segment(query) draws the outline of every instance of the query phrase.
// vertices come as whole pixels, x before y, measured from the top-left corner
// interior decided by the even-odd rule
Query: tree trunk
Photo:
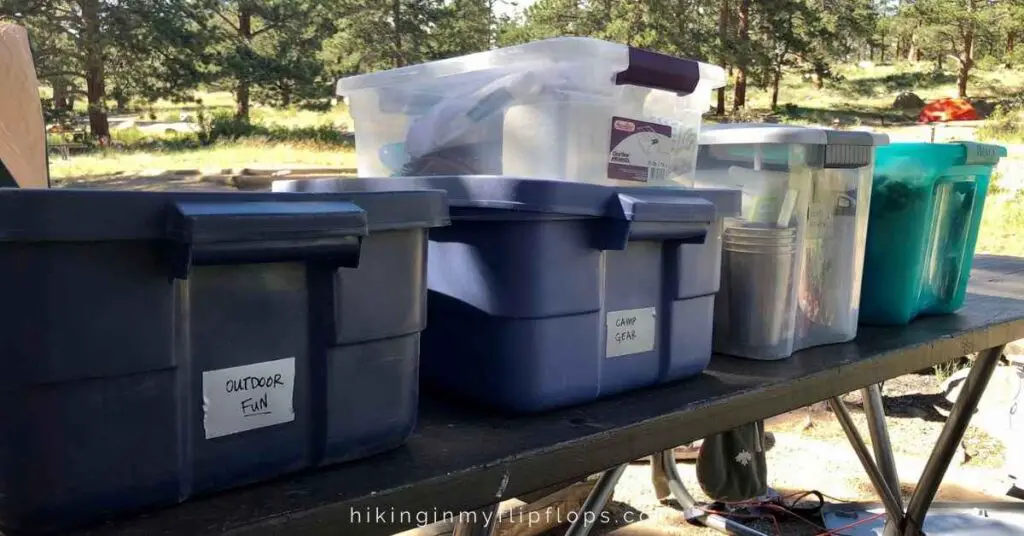
[[[731,36],[729,32],[729,22],[730,8],[728,0],[722,0],[720,8],[719,19],[719,46],[722,53],[722,66],[725,67],[730,63],[727,51],[727,47]],[[717,89],[716,116],[725,116],[726,101],[725,87]]]
[[[813,87],[818,90],[823,89],[824,85],[824,80],[826,75],[825,71],[823,67],[819,65],[815,65],[813,80]]]
[[[248,69],[243,69],[238,78],[235,91],[236,107],[236,119],[248,121],[250,117],[251,81],[249,78]],[[239,18],[238,35],[244,47],[248,50],[251,45],[252,37],[252,20],[254,15],[252,6],[247,2],[242,2],[239,6]],[[248,56],[245,60],[249,60]]]
[[[1007,37],[1005,51],[1005,68],[1011,68],[1013,63],[1013,57],[1016,37],[1016,33],[1013,31],[1009,31]]]
[[[90,131],[93,137],[101,139],[109,138],[110,132],[105,100],[106,96],[102,28],[101,28],[99,0],[80,0],[82,23],[82,39],[85,51],[85,74],[86,78]]]
[[[392,0],[392,13],[394,32],[393,38],[394,54],[394,67],[401,67],[406,65],[403,48],[402,34],[404,30],[401,19],[401,0]]]
[[[940,71],[944,70],[944,53],[941,52],[937,54],[936,59],[936,67],[938,71]]]
[[[967,0],[967,17],[969,21],[966,31],[964,32],[963,53],[964,57],[960,58],[960,67],[958,71],[958,78],[957,83],[959,98],[966,98],[969,76],[974,64],[975,40],[975,32],[973,15],[975,10],[975,0]]]
[[[126,112],[129,101],[128,97],[122,92],[115,90],[115,95],[116,111],[118,114],[122,114]]]
[[[781,68],[777,66],[774,70],[773,75],[772,82],[772,86],[771,109],[774,110],[778,107],[778,102],[780,81],[781,75]]]
[[[68,86],[65,80],[57,78],[50,80],[50,84],[53,89],[53,106],[55,110],[70,110],[68,103]]]
[[[737,67],[737,73],[734,91],[733,109],[737,110],[745,107],[745,103],[747,79],[747,71],[749,60],[749,22],[750,0],[740,0],[740,5],[738,23],[739,42],[742,48]]]
[[[973,62],[974,61],[969,60],[962,61],[958,70],[957,82],[958,92],[958,96],[961,98],[966,98],[967,96],[968,81]]]

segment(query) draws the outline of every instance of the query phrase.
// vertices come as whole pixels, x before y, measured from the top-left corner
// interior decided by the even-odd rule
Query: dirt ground
[[[767,429],[776,435],[776,445],[767,455],[770,486],[784,496],[812,490],[820,491],[833,503],[848,501],[877,501],[877,497],[836,419],[824,405],[816,405],[773,418],[767,422]],[[904,376],[887,382],[882,388],[888,423],[904,497],[909,497],[952,405],[943,391],[940,379],[930,373]],[[688,524],[679,508],[659,505],[650,481],[650,465],[637,462],[629,467],[616,489],[614,499],[608,510],[612,522],[598,527],[590,534],[618,536],[702,536],[721,533]],[[1001,441],[972,425],[947,474],[936,501],[992,501],[1013,500],[1004,496],[1011,483],[1004,470],[1004,449]],[[820,519],[808,521],[779,517],[777,526],[772,521],[736,519],[768,534],[787,536],[814,536],[825,532]],[[844,399],[867,441],[866,424],[859,393],[852,393]],[[679,468],[688,489],[698,501],[706,499],[700,491],[693,464],[680,464]],[[564,533],[563,527],[552,532],[552,536]]]

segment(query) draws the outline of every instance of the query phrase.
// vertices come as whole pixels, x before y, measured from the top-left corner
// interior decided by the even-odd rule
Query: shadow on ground
[[[918,91],[956,82],[956,75],[944,72],[926,71],[924,72],[907,72],[895,73],[880,77],[852,79],[843,80],[838,83],[839,87],[860,96],[875,96],[880,89],[888,93],[897,93],[907,91]]]
[[[905,126],[917,124],[918,114],[885,108],[834,108],[830,109],[801,106],[791,103],[785,103],[773,110],[754,110],[753,113],[762,117],[757,118],[766,122],[802,122],[826,125],[837,123],[848,126],[852,124],[877,127]],[[708,117],[712,120],[724,120],[721,118]]]

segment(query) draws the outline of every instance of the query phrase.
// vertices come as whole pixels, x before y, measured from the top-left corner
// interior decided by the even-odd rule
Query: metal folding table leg
[[[672,494],[688,513],[698,510],[698,506],[683,484],[676,466],[674,451],[670,449],[652,456],[652,463],[661,464],[661,470],[667,478],[667,482]],[[719,531],[726,534],[742,536],[768,536],[761,532],[718,515],[701,512],[697,519],[705,526]]]
[[[615,487],[628,465],[623,464],[606,471],[602,474],[597,483],[588,496],[578,516],[573,522],[564,536],[586,536],[590,532],[613,493]]]
[[[959,395],[942,430],[909,502],[902,533],[907,536],[915,536],[922,534],[921,529],[926,514],[935,496],[958,446],[963,437],[988,383],[998,363],[1004,347],[999,346],[981,352],[976,359]]]
[[[898,475],[884,413],[884,403],[882,398],[880,385],[874,384],[862,389],[863,404],[874,453],[875,459],[883,478],[901,511],[904,512],[901,482]],[[899,525],[897,520],[887,519],[883,531],[883,536],[899,536]]]
[[[852,419],[851,415],[839,397],[832,397],[830,401],[837,418],[868,476],[873,486],[880,497],[890,520],[895,520],[898,524],[903,522],[903,508],[895,498],[881,471],[875,463]]]
[[[863,404],[876,463],[898,506],[903,509],[901,485],[896,466],[885,418],[883,401],[879,384],[874,384],[862,389]]]
[[[499,507],[500,504],[496,503],[487,507],[471,512],[463,512],[459,517],[453,530],[453,536],[492,536],[497,534]]]

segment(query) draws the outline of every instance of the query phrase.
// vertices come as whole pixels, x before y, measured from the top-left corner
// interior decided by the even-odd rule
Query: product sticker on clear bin
[[[648,352],[654,350],[656,331],[656,307],[616,311],[607,313],[606,328],[606,357],[610,358]]]
[[[216,438],[250,430],[295,421],[295,414],[293,402],[295,371],[295,358],[288,358],[279,360],[204,372],[202,379],[205,439]]]
[[[612,117],[608,178],[612,179],[644,182],[668,180],[674,152],[673,128],[667,125],[617,117]]]

